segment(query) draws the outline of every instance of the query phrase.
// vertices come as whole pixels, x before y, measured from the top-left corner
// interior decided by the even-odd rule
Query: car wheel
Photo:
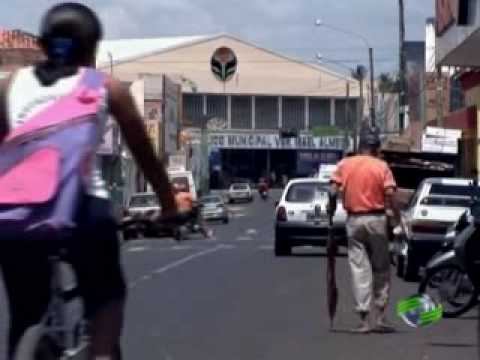
[[[413,282],[418,281],[419,277],[419,268],[418,261],[415,256],[409,248],[406,254],[403,258],[403,267],[402,276],[405,281],[409,282]]]
[[[233,199],[229,199],[228,202],[229,204],[233,204],[234,202],[234,200]]]
[[[275,240],[274,249],[275,256],[279,257],[282,256],[287,256],[291,255],[292,251],[292,247],[290,243],[289,243],[287,239],[276,236]]]
[[[229,219],[230,218],[226,217],[221,221],[225,224],[228,224],[229,223]]]

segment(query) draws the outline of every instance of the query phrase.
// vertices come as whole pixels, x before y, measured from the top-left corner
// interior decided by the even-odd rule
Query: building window
[[[330,126],[331,109],[330,104],[330,99],[310,98],[309,103],[309,124],[311,130],[316,127],[325,126]]]
[[[186,126],[201,127],[201,119],[203,115],[203,96],[196,94],[184,94],[183,98],[183,102],[185,122]]]
[[[278,97],[258,96],[260,97],[256,97],[255,110],[255,120],[257,129],[267,129],[269,130],[278,129],[279,110],[278,107]]]
[[[226,122],[227,120],[227,96],[219,95],[207,95],[207,115],[209,119],[214,118],[222,120]]]
[[[252,129],[252,98],[249,96],[231,96],[231,129]]]
[[[292,129],[305,129],[305,99],[298,97],[283,97],[282,112],[283,128]]]

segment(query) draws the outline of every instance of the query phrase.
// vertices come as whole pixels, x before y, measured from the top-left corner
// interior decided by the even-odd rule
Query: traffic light
[[[281,129],[279,132],[280,138],[284,139],[285,138],[297,138],[298,136],[298,130],[296,129]]]

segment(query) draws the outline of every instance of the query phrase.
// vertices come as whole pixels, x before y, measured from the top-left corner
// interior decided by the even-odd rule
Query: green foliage
[[[317,137],[324,136],[336,136],[341,135],[341,131],[338,127],[332,126],[319,126],[312,129],[311,132],[312,135]]]

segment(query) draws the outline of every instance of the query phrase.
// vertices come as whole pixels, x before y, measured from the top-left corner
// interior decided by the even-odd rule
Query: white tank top
[[[46,108],[57,99],[68,94],[73,90],[80,80],[80,72],[74,75],[58,80],[53,85],[47,86],[42,85],[37,78],[32,67],[26,67],[19,70],[15,75],[11,82],[7,96],[7,108],[8,120],[10,129],[14,129],[38,113]],[[109,193],[102,175],[98,155],[97,155],[87,180],[87,193],[90,195],[103,198],[109,198]],[[108,116],[108,111],[106,95],[107,95],[105,90],[99,115],[101,135],[97,143],[97,147],[101,145]]]

